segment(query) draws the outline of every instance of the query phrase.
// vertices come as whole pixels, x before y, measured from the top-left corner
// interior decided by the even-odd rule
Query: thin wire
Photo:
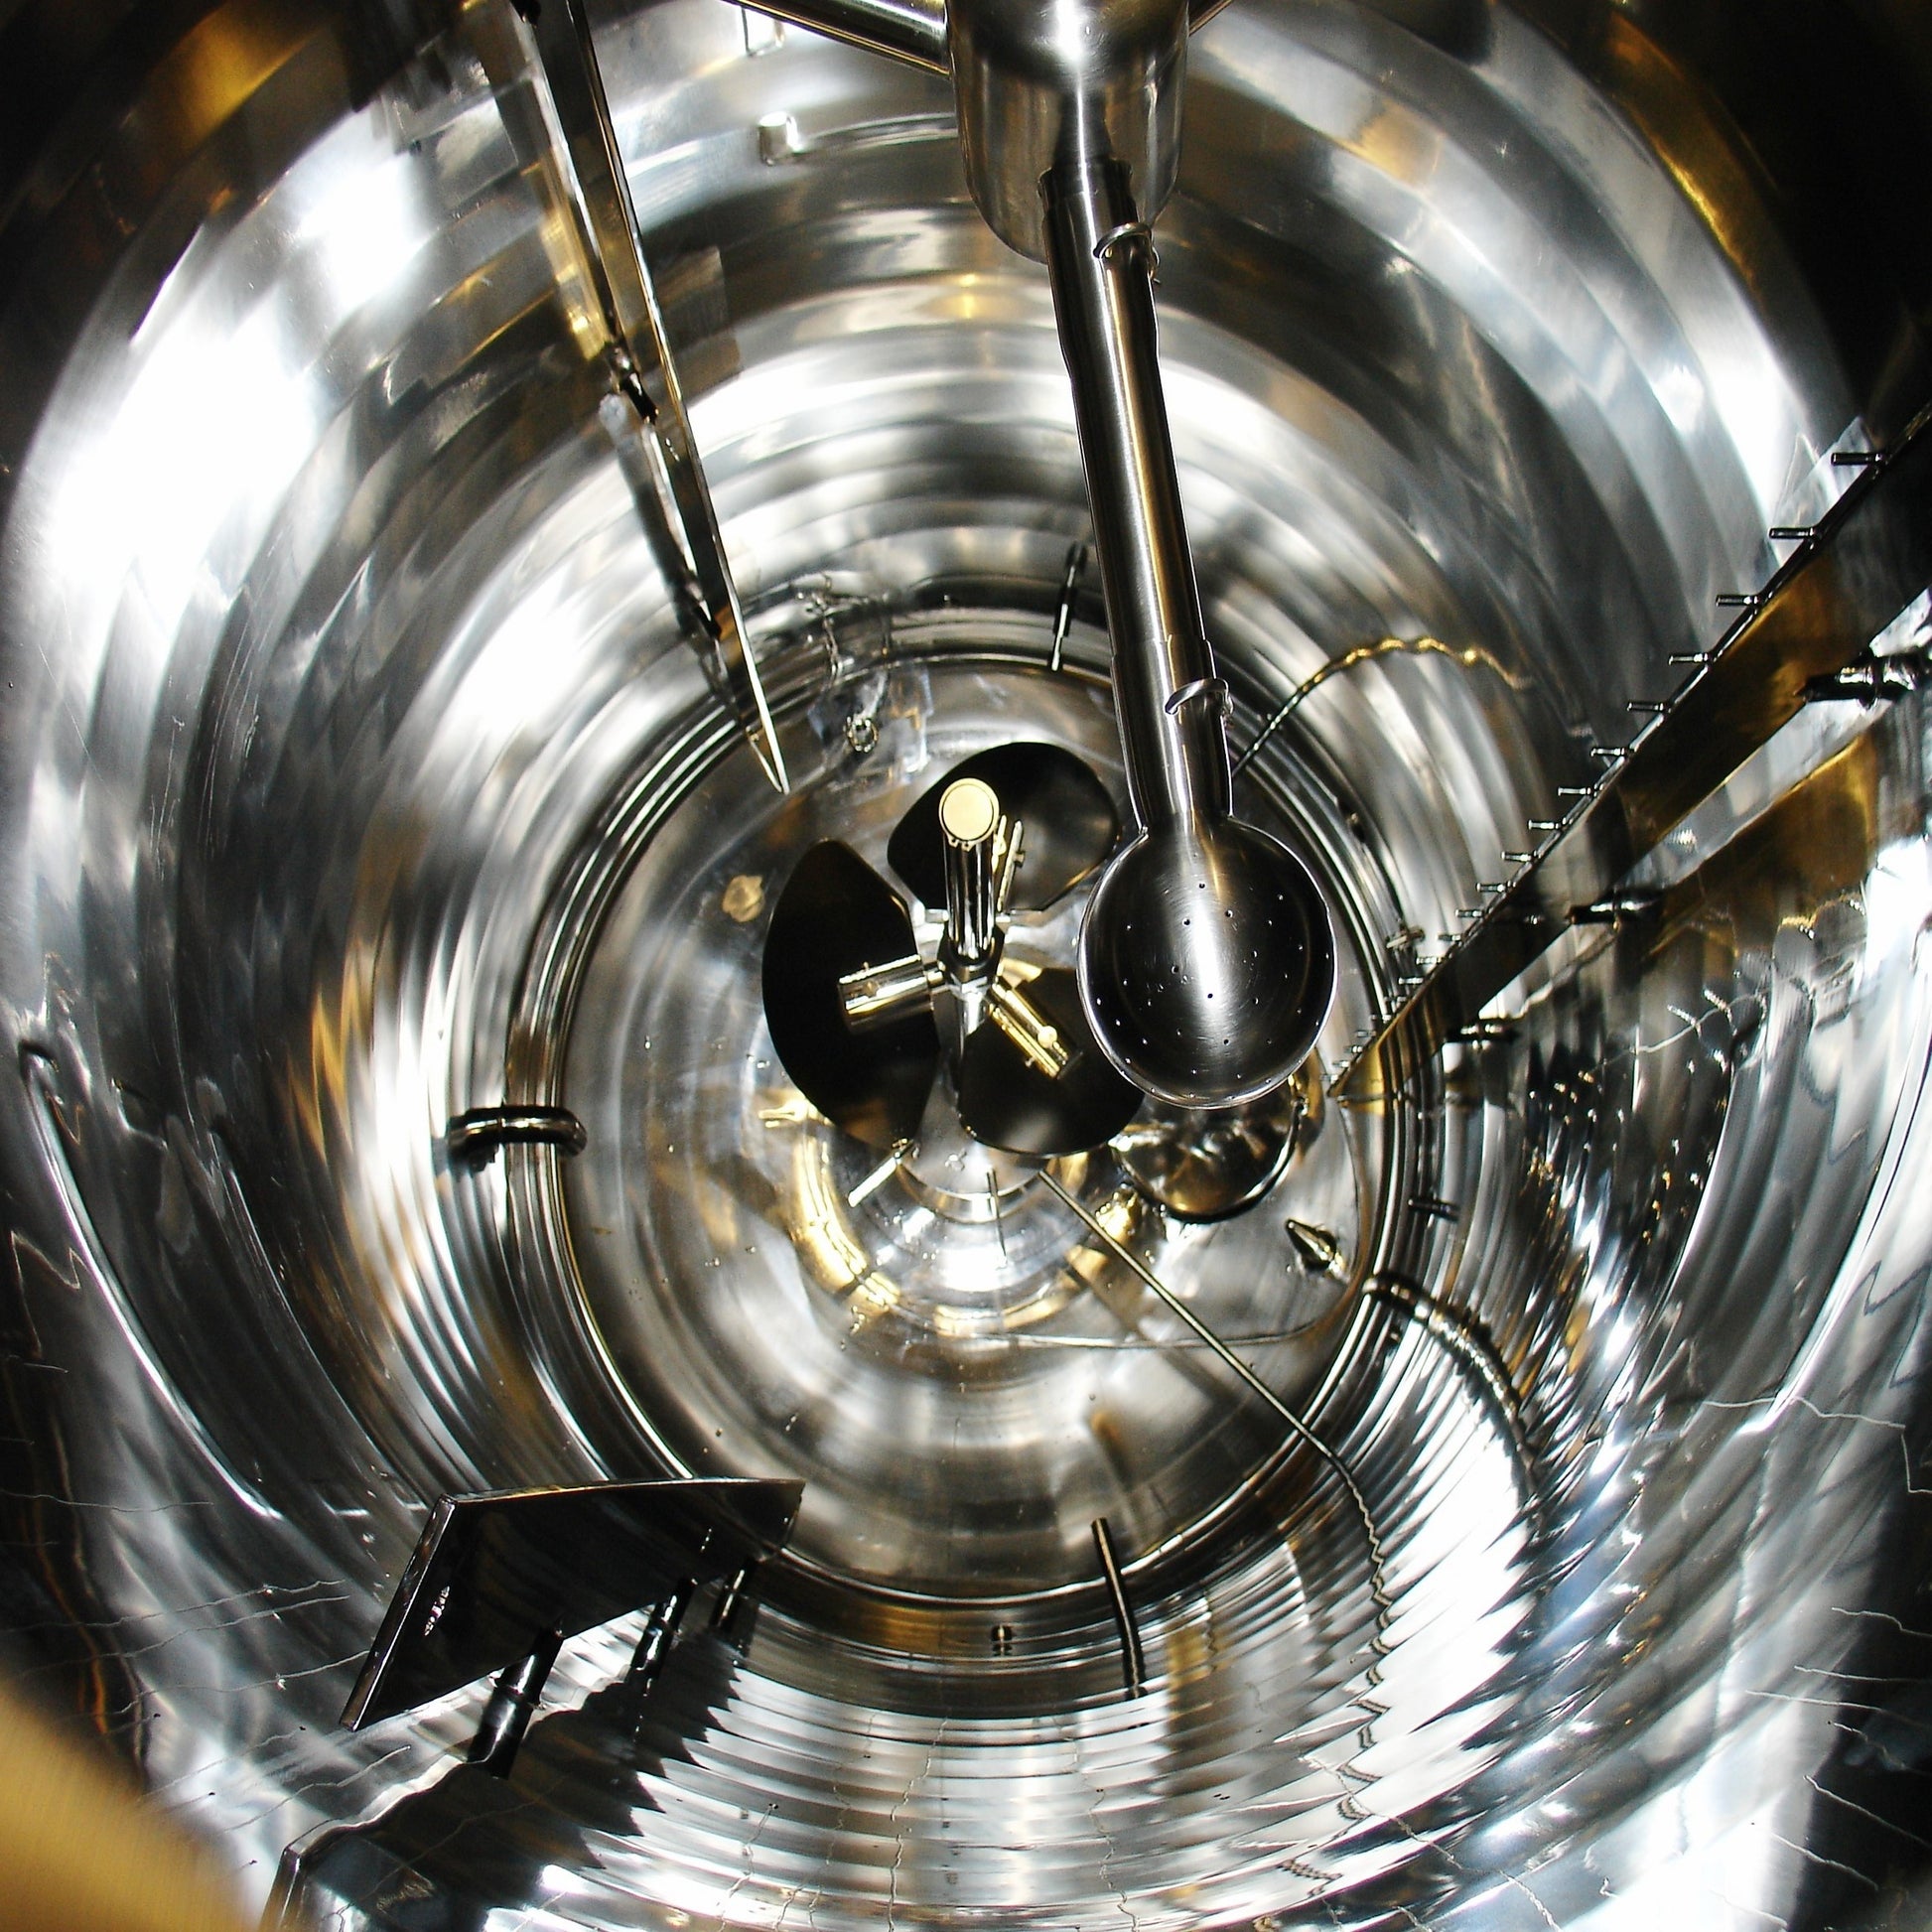
[[[1109,1521],[1104,1515],[1092,1519],[1091,1530],[1120,1635],[1125,1686],[1129,1699],[1141,1696],[1145,1687],[1145,1666],[1143,1649],[1132,1607],[1127,1595]]]
[[[1306,699],[1334,675],[1383,655],[1437,653],[1455,658],[1468,668],[1483,663],[1513,689],[1521,689],[1521,683],[1492,654],[1476,649],[1454,649],[1428,635],[1414,639],[1386,638],[1354,648],[1324,662],[1300,685],[1266,721],[1257,736],[1233,762],[1233,774],[1238,777]]]
[[[1366,1499],[1348,1465],[1212,1328],[1044,1169],[1038,1176],[1116,1258],[1129,1268],[1208,1348],[1304,1442],[1329,1464],[1346,1490],[1362,1522],[1369,1551],[1371,1597],[1376,1606],[1378,1631],[1385,1626],[1392,1608],[1383,1581],[1384,1552]]]
[[[1206,1344],[1194,1339],[1133,1335],[1122,1337],[1074,1334],[1034,1334],[1021,1330],[1008,1333],[1004,1339],[1010,1347],[1076,1350],[1089,1349],[1115,1352],[1123,1348],[1179,1354],[1205,1348]],[[1232,1337],[1230,1345],[1273,1346],[1301,1339],[1328,1318],[1324,1313],[1294,1328]]]

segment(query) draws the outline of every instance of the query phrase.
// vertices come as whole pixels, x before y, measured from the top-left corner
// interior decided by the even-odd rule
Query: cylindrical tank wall
[[[623,1925],[1909,1925],[1924,1767],[1927,1206],[1924,705],[1821,708],[1675,842],[1702,893],[1666,926],[1605,932],[1518,991],[1496,1039],[1454,1046],[1399,1107],[1350,1113],[1305,1082],[1294,1160],[1252,1213],[1192,1227],[1070,1170],[1144,1258],[1251,1354],[1333,1453],[1283,1439],[1048,1198],[992,1221],[843,1209],[865,1165],[804,1115],[760,1040],[759,911],[814,837],[876,846],[957,755],[1020,736],[1067,745],[1121,791],[1095,596],[1049,671],[1054,600],[1086,506],[1044,272],[995,241],[967,200],[945,84],[710,0],[611,11],[601,45],[638,207],[798,791],[770,793],[678,631],[567,249],[514,133],[530,106],[506,12],[409,24],[399,11],[232,0],[129,15],[24,8],[0,29],[17,104],[1,244],[1,988],[20,1073],[0,1094],[13,1290],[4,1346],[13,1669],[106,1737],[266,1890],[289,1842],[370,1816],[361,1924],[448,1899],[446,1924]],[[1715,597],[1756,585],[1848,481],[1829,457],[1893,435],[1927,386],[1909,326],[1919,263],[1879,245],[1926,215],[1928,68],[1890,16],[1766,8],[1752,66],[1702,9],[1238,0],[1191,42],[1181,182],[1158,231],[1163,363],[1206,618],[1244,748],[1282,711],[1239,800],[1316,870],[1343,937],[1327,1070],[1562,802],[1725,624]],[[567,1646],[504,1811],[468,1824],[442,1773],[484,1689],[349,1737],[336,1720],[394,1581],[439,1493],[676,1471],[804,1476],[801,1530],[741,1657],[694,1633],[674,1652],[633,1744],[597,1703],[634,1628]],[[453,1168],[439,1137],[507,1087],[568,1095],[591,1146]],[[1109,1518],[1141,1619],[1149,1689],[1128,1701],[1088,1525]],[[1286,1220],[1333,1237],[1335,1266],[1311,1265]]]

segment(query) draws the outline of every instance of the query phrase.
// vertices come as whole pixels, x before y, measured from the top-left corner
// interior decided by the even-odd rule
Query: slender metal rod
[[[1125,1266],[1301,1440],[1331,1467],[1349,1495],[1364,1528],[1371,1565],[1371,1594],[1377,1605],[1379,1622],[1386,1619],[1390,1605],[1383,1583],[1383,1550],[1368,1504],[1352,1472],[1341,1456],[1310,1429],[1303,1420],[1212,1328],[1044,1169],[1038,1176],[1115,1258]]]
[[[753,9],[878,54],[896,58],[934,72],[951,74],[944,0],[763,0]]]
[[[710,1621],[711,1633],[742,1652],[748,1646],[758,1607],[757,1587],[759,1566],[752,1565],[734,1574],[720,1590],[714,1604]]]
[[[1068,550],[1059,600],[1056,610],[1048,669],[1057,673],[1062,667],[1064,648],[1071,624],[1075,598],[1080,578],[1086,567],[1088,548],[1084,543],[1074,543]]]
[[[1491,1334],[1482,1323],[1466,1311],[1446,1306],[1418,1285],[1391,1273],[1371,1279],[1365,1292],[1402,1311],[1461,1369],[1480,1399],[1491,1409],[1506,1435],[1525,1504],[1540,1532],[1548,1528],[1549,1505],[1541,1485],[1521,1398]]]
[[[987,1001],[999,963],[1001,934],[998,922],[999,843],[1002,820],[997,793],[981,780],[965,777],[946,787],[939,810],[947,910],[947,931],[939,952],[945,976],[945,996],[940,1003],[956,1056],[964,1053],[967,1041],[985,1021]]]
[[[1332,1450],[1309,1430],[1304,1422],[1228,1344],[1049,1173],[1042,1170],[1038,1178],[1071,1209],[1093,1235],[1177,1316],[1210,1350],[1302,1440],[1332,1463],[1338,1460]]]
[[[761,0],[750,9],[863,49],[944,74],[951,74],[945,0]],[[1189,29],[1196,29],[1221,10],[1228,0],[1190,0]]]
[[[599,301],[616,377],[659,448],[675,521],[691,569],[690,600],[738,722],[772,784],[783,793],[789,783],[769,708],[746,632],[741,605],[651,278],[583,0],[545,0],[526,28],[554,114],[565,173],[573,188],[580,246]]]
[[[1205,635],[1186,533],[1158,359],[1151,239],[1134,207],[1125,167],[1112,160],[1061,165],[1042,182],[1049,271],[1063,354],[1069,370],[1113,649],[1115,687],[1130,794],[1143,827],[1225,817],[1230,809],[1231,785],[1220,686]]]
[[[1000,801],[991,786],[975,778],[964,778],[948,786],[940,802],[939,813],[946,893],[948,927],[945,954],[949,968],[966,975],[991,970],[998,936],[997,876],[998,837],[1001,827]]]
[[[1124,1581],[1109,1521],[1104,1515],[1092,1520],[1091,1530],[1121,1639],[1125,1689],[1130,1698],[1139,1697],[1145,1689],[1145,1663],[1142,1642]]]

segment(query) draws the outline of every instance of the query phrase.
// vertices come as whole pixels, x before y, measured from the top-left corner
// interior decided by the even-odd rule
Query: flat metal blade
[[[968,1038],[957,1071],[960,1116],[969,1133],[983,1144],[1026,1155],[1048,1156],[1081,1152],[1103,1144],[1124,1128],[1146,1097],[1113,1069],[1094,1040],[1080,1002],[1075,974],[1068,968],[1047,968],[1023,983],[1024,998],[1052,1026],[1069,1054],[1064,1070],[1055,1077],[1042,1072],[995,1023],[982,1024]]]
[[[766,935],[762,979],[764,1009],[774,1047],[788,1074],[815,1107],[845,1132],[869,1146],[886,1149],[914,1137],[941,1057],[938,1030],[929,1010],[857,1033],[847,1024],[839,982],[844,976],[887,964],[916,951],[914,930],[905,905],[882,877],[848,845],[826,840],[807,850],[778,897]]]

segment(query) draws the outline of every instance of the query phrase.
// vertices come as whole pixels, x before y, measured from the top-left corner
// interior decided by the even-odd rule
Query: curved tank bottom
[[[1044,1163],[976,1150],[958,1128],[943,1077],[913,1151],[894,1164],[802,1107],[759,1025],[760,919],[741,916],[750,897],[775,897],[793,862],[820,838],[839,836],[877,866],[903,811],[939,774],[1029,719],[1122,786],[1112,716],[1094,680],[972,658],[973,618],[956,612],[942,649],[914,655],[905,635],[889,669],[825,686],[814,701],[824,725],[862,704],[871,751],[855,757],[843,727],[782,733],[794,797],[757,786],[738,749],[663,813],[589,944],[571,1011],[563,1083],[590,1129],[591,1150],[562,1171],[560,1200],[530,1196],[560,1278],[536,1299],[578,1302],[660,1451],[694,1474],[800,1474],[808,1488],[791,1554],[823,1575],[935,1599],[1028,1596],[1093,1583],[1090,1521],[1104,1513],[1141,1549],[1180,1543],[1222,1515],[1280,1452],[1279,1435],[1208,1376],[1178,1374],[1164,1329],[1111,1279],[1116,1266],[1047,1183],[1065,1187],[1232,1336],[1245,1338],[1285,1394],[1311,1396],[1349,1332],[1340,1312],[1346,1270],[1311,1274],[1284,1252],[1276,1214],[1254,1214],[1196,1234],[1161,1227],[1110,1148]],[[1304,1119],[1276,1206],[1331,1228],[1359,1253],[1387,1159],[1380,1125],[1325,1111]],[[1083,911],[1079,889],[1040,914],[1016,916],[1005,942],[1006,970],[1022,976],[1068,962]]]
[[[972,209],[944,84],[709,0],[611,10],[602,43],[619,129],[794,790],[770,790],[679,627],[624,408],[610,404],[580,284],[512,135],[532,104],[479,4],[414,59],[372,57],[366,9],[228,3],[114,34],[21,8],[0,31],[48,74],[2,228],[0,981],[19,1076],[0,1085],[12,1284],[4,1337],[11,1668],[92,1725],[265,1895],[291,1842],[323,1924],[569,1927],[1499,1928],[1916,1924],[1923,1805],[1928,1045],[1925,701],[1820,706],[1671,837],[1664,916],[1579,929],[1397,1100],[1341,1106],[1329,1078],[1697,651],[1852,475],[1872,365],[1702,79],[1681,63],[1687,8],[1542,10],[1238,0],[1192,38],[1181,179],[1160,224],[1162,354],[1207,627],[1230,692],[1237,810],[1305,863],[1336,920],[1334,988],[1307,1066],[1277,1099],[1228,1116],[1150,1106],[1109,1146],[1045,1163],[940,1136],[893,1170],[819,1120],[772,1059],[758,980],[765,920],[798,854],[834,836],[879,868],[902,812],[962,758],[1021,738],[1064,747],[1122,799],[1096,586],[1054,620],[1086,499],[1046,284]],[[637,1618],[569,1643],[508,1784],[456,1769],[486,1687],[347,1735],[337,1719],[393,1585],[438,1494],[683,1471],[803,1476],[801,1529],[737,1650],[693,1618],[645,1703],[619,1687]],[[506,1100],[569,1106],[587,1141],[451,1160],[449,1121]],[[1089,884],[1013,927],[1018,968],[1070,965]],[[1090,1524],[1109,1522],[1146,1674],[1133,1698]],[[1224,1334],[1279,1407],[1236,1378],[1175,1310]]]

